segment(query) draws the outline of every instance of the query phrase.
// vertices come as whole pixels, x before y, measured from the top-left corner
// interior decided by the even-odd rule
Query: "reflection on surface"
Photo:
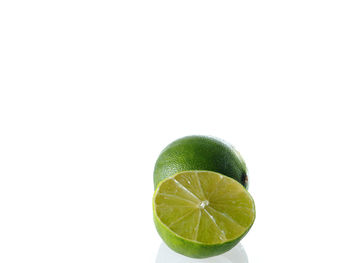
[[[223,254],[218,256],[205,259],[195,259],[183,256],[173,251],[169,248],[163,243],[162,243],[159,248],[156,260],[156,263],[248,263],[248,259],[243,247],[240,243],[236,245],[233,249]]]

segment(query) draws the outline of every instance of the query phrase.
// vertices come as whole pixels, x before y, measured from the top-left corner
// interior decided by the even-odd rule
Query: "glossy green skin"
[[[195,170],[204,170],[217,172],[230,177],[241,183],[248,190],[248,179],[246,166],[243,160],[231,145],[225,142],[215,138],[206,136],[198,136],[194,135],[181,138],[168,145],[161,153],[156,162],[154,170],[154,188],[156,188],[160,181],[177,173],[182,171]]]

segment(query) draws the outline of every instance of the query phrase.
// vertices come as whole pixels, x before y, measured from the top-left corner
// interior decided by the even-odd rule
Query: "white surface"
[[[167,250],[158,252],[162,243],[153,225],[151,207],[153,166],[160,151],[175,138],[191,134],[207,134],[223,138],[236,146],[246,160],[250,174],[250,191],[256,201],[257,211],[256,224],[242,242],[250,263],[283,262],[349,262],[348,243],[350,233],[349,190],[349,148],[350,28],[349,1],[175,1],[0,1],[0,262],[75,262],[165,262]],[[169,262],[187,262],[169,253]],[[219,262],[229,262],[223,256]]]

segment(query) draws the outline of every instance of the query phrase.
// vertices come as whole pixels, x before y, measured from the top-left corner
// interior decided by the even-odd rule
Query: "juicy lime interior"
[[[215,244],[227,242],[241,236],[252,224],[255,218],[255,212],[254,201],[242,185],[233,179],[214,172],[206,171],[186,171],[177,174],[161,182],[155,193],[154,200],[154,207],[156,215],[164,225],[165,225],[172,231],[183,238],[207,244]]]

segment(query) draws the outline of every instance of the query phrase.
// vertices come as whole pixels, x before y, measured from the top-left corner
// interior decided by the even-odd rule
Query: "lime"
[[[248,179],[246,166],[240,154],[229,144],[219,139],[206,136],[200,136],[188,136],[177,140],[168,145],[161,153],[156,162],[154,170],[154,187],[156,188],[160,181],[181,171],[196,170],[203,170],[214,171],[230,177],[238,181],[246,188],[248,188]]]
[[[218,255],[227,251],[236,245],[245,235],[251,227],[255,219],[255,207],[253,199],[244,187],[234,179],[227,177],[215,172],[207,171],[184,171],[163,180],[158,186],[153,197],[153,208],[154,220],[157,231],[164,241],[170,248],[179,253],[190,257],[199,258],[203,258]]]

